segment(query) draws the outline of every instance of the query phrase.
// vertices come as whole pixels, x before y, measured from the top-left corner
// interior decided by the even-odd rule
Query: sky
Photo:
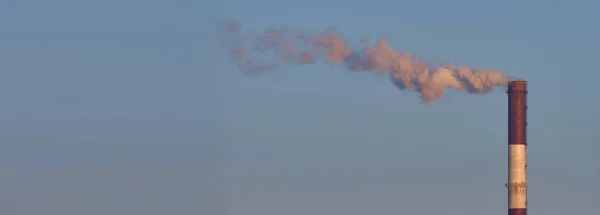
[[[415,92],[397,90],[387,76],[352,72],[324,63],[300,66],[287,65],[258,76],[248,76],[240,72],[215,33],[212,25],[228,18],[241,22],[243,31],[260,32],[269,27],[285,26],[321,31],[333,26],[355,45],[364,36],[387,37],[392,47],[454,64],[497,69],[528,81],[529,207],[530,215],[595,214],[600,213],[600,162],[598,141],[600,125],[598,86],[600,61],[600,30],[597,26],[599,2],[590,0],[474,1],[309,0],[299,1],[129,0],[81,1],[4,0],[0,2],[0,183],[0,214],[7,215],[121,214],[126,215],[201,214],[205,215],[402,214],[506,214],[507,208],[507,97],[502,88],[482,96],[448,90],[446,96],[429,105],[423,105]]]

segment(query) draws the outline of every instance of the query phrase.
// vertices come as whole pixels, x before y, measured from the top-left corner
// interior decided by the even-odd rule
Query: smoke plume
[[[241,33],[241,24],[234,20],[229,20],[217,25],[217,31],[224,41],[230,41],[232,59],[237,63],[239,69],[249,74],[257,74],[271,70],[284,63],[293,64],[311,64],[322,58],[327,63],[337,63],[352,71],[368,71],[381,74],[387,73],[398,88],[411,90],[419,93],[423,104],[428,104],[443,96],[446,88],[452,88],[471,93],[479,94],[489,92],[495,87],[506,86],[513,77],[496,70],[481,69],[464,66],[456,67],[451,63],[444,65],[434,66],[416,57],[405,51],[397,51],[391,48],[385,38],[378,39],[375,45],[367,45],[370,38],[366,37],[359,42],[365,47],[355,50],[351,49],[340,34],[335,29],[330,28],[322,32],[312,32],[284,27],[278,28],[269,28],[262,33],[257,35]],[[275,59],[268,61],[262,61],[249,57],[249,50],[261,53],[269,51],[275,54]]]

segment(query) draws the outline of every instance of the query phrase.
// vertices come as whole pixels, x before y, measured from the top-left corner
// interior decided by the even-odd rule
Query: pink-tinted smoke
[[[379,39],[374,46],[365,44],[369,41],[366,36],[360,43],[366,46],[358,50],[352,50],[337,31],[332,28],[317,33],[284,27],[267,29],[264,33],[257,35],[239,33],[242,25],[234,20],[229,20],[217,25],[217,31],[222,37],[232,39],[231,51],[232,57],[242,71],[252,74],[264,72],[275,68],[282,63],[299,64],[311,64],[321,57],[328,63],[339,63],[349,70],[354,71],[369,71],[379,73],[388,73],[397,87],[401,89],[408,89],[419,93],[424,104],[428,104],[443,96],[446,88],[452,88],[472,93],[483,93],[490,92],[493,88],[507,85],[514,77],[504,74],[497,70],[480,69],[463,66],[455,67],[452,63],[437,67],[417,58],[409,53],[397,51],[391,48],[386,39]],[[258,61],[249,57],[247,52],[251,49],[259,53],[269,51],[276,54],[276,59],[271,62]]]

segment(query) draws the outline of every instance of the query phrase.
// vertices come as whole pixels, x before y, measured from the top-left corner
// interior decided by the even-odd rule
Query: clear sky
[[[285,66],[261,76],[249,77],[239,72],[222,47],[209,24],[227,18],[239,20],[245,30],[260,32],[268,27],[285,25],[319,31],[335,25],[355,45],[362,36],[386,36],[394,48],[461,65],[499,69],[529,81],[529,211],[530,215],[600,214],[600,189],[599,101],[600,34],[600,2],[591,0],[521,1],[470,1],[314,0],[292,1],[258,0],[249,1],[135,0],[74,1],[3,0],[0,6],[0,213],[4,215],[104,215],[108,214],[141,215],[186,214],[219,215],[263,215],[466,214],[507,214],[507,198],[504,186],[507,176],[507,95],[500,89],[487,95],[472,95],[449,90],[447,96],[427,107],[421,104],[416,93],[399,91],[386,76],[351,73],[323,63],[305,66]]]

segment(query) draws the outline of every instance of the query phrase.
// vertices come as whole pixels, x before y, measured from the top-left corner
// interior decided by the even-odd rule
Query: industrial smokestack
[[[508,144],[509,148],[508,167],[508,183],[506,184],[508,191],[508,200],[509,204],[508,215],[527,215],[527,209],[527,134],[526,130],[527,122],[527,85],[526,81],[510,81],[507,92],[508,96]]]

